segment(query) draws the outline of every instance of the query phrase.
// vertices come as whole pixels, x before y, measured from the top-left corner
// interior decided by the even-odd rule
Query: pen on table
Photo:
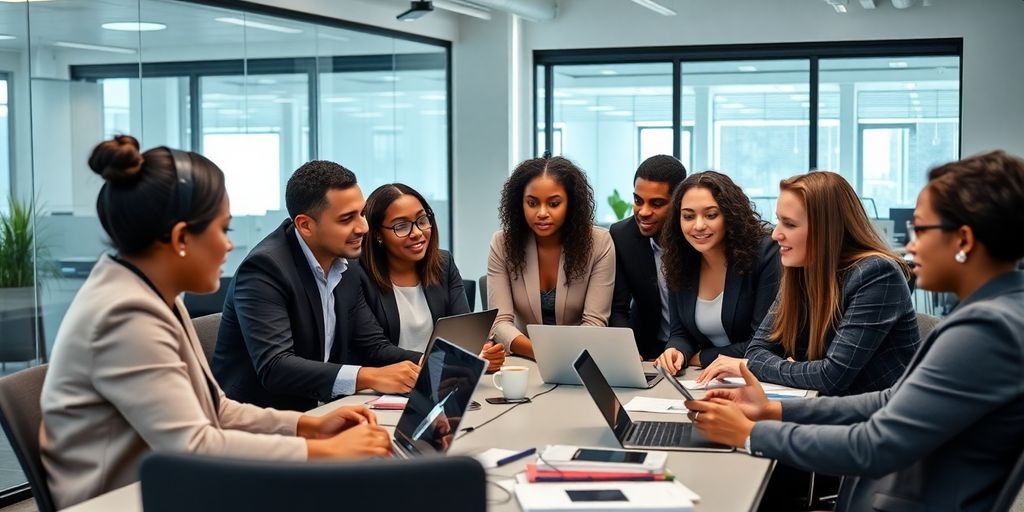
[[[525,450],[521,451],[500,459],[496,462],[496,466],[500,467],[507,464],[526,457],[535,453],[537,449],[532,447]]]

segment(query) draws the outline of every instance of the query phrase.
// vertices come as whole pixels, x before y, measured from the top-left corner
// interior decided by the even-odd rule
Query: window
[[[7,198],[10,194],[11,162],[11,143],[10,120],[9,97],[9,78],[7,73],[0,73],[0,198]],[[7,207],[6,201],[0,200],[0,212],[6,211]]]

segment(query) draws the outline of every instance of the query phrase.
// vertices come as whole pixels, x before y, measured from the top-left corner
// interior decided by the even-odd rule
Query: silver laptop
[[[663,378],[656,372],[645,373],[632,329],[627,328],[584,326],[527,325],[527,330],[534,349],[535,357],[540,375],[545,383],[579,385],[580,381],[573,367],[573,363],[582,350],[588,350],[604,371],[610,384],[617,387],[651,388]]]
[[[468,313],[439,318],[433,330],[430,340],[442,338],[474,354],[480,354],[486,342],[498,312],[497,308],[483,311]],[[429,352],[430,346],[429,342],[425,352]]]
[[[623,448],[636,448],[681,451],[733,451],[732,447],[712,442],[700,435],[690,422],[682,422],[632,421],[593,358],[585,349],[574,362],[574,368],[594,402]]]
[[[472,396],[487,367],[487,362],[476,355],[441,338],[436,338],[426,353],[418,378],[395,429],[393,444],[395,455],[407,457],[433,453],[442,454],[448,450],[462,420],[469,408]]]

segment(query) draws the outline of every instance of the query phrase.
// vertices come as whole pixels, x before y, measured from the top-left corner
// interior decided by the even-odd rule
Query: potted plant
[[[621,197],[617,189],[613,189],[612,195],[608,196],[608,202],[618,220],[622,220],[631,209],[631,204],[623,199]]]
[[[38,242],[34,230],[34,205],[30,202],[23,202],[12,196],[8,200],[8,213],[0,213],[0,362],[19,361],[29,361],[46,356],[39,303],[35,283],[37,256],[39,249],[35,247]]]

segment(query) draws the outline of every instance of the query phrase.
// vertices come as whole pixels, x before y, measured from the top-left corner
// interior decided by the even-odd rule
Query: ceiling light
[[[824,0],[828,5],[832,6],[837,13],[846,13],[847,9],[846,5],[848,4],[848,0]]]
[[[0,40],[11,40],[16,38],[15,36],[6,34],[0,34]]]
[[[220,17],[215,19],[216,21],[224,23],[246,27],[248,28],[259,29],[281,33],[294,34],[302,33],[302,30],[294,28],[276,25],[234,17]]]
[[[446,95],[440,94],[426,94],[418,97],[423,100],[434,101],[443,101],[447,99]]]
[[[616,75],[619,73],[617,71],[609,69],[604,69],[599,71],[599,74],[607,76]]]
[[[598,112],[601,111],[611,111],[615,110],[615,107],[611,106],[603,105],[600,105],[596,106],[591,106],[587,107],[587,110],[592,111]]]
[[[915,92],[912,92],[908,94],[911,99],[915,99],[919,98],[919,93]]]
[[[836,12],[839,13],[846,13],[847,9],[845,5],[838,4],[833,6]]]
[[[103,29],[115,31],[140,32],[158,31],[168,28],[165,24],[153,22],[111,22],[100,25]]]
[[[889,67],[895,69],[899,69],[906,68],[908,67],[908,63],[904,61],[890,61],[888,64]]]
[[[434,0],[433,5],[438,8],[459,14],[461,14],[486,20],[490,20],[491,16],[489,11],[485,9],[474,7],[451,1],[438,0]]]
[[[864,9],[874,9],[877,7],[876,2],[875,0],[859,0],[861,5]]]
[[[637,4],[653,11],[664,16],[673,16],[678,14],[673,10],[652,0],[631,0]]]
[[[410,2],[410,8],[396,16],[396,19],[404,21],[413,21],[433,11],[433,6],[431,1],[424,1],[414,0]]]
[[[738,66],[738,70],[742,72],[753,72],[757,71],[757,67],[750,65],[740,65],[742,66]]]
[[[446,115],[448,111],[437,109],[433,109],[429,110],[421,110],[420,113],[421,115],[438,116]]]
[[[97,45],[81,43],[61,41],[52,42],[53,46],[68,48],[99,51],[112,53],[127,54],[134,54],[138,52],[135,49],[109,46]]]
[[[351,41],[351,38],[344,36],[330,34],[324,33],[319,33],[318,36],[322,38],[334,40],[343,42],[347,42]]]

